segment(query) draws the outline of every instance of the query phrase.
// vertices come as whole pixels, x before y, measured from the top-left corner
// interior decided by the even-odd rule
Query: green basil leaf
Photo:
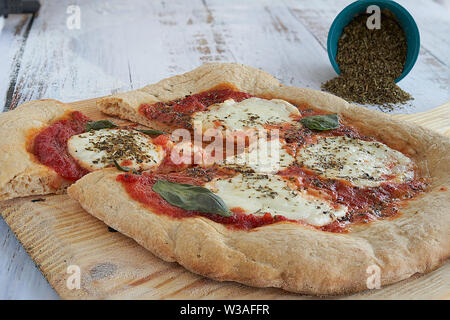
[[[165,200],[171,204],[182,209],[216,214],[227,217],[232,216],[232,212],[228,208],[222,199],[208,189],[203,187],[186,184],[176,183],[163,180],[158,180],[152,187],[153,191],[157,193]]]
[[[117,125],[111,121],[107,120],[100,120],[98,121],[91,121],[87,122],[86,127],[86,131],[97,130],[109,128],[115,128],[119,126]]]
[[[137,172],[135,169],[124,166],[119,165],[119,163],[115,160],[113,160],[113,162],[115,166],[118,170],[126,172],[130,172],[134,174],[140,175],[142,173]]]
[[[330,130],[335,129],[339,127],[339,119],[337,114],[329,114],[325,115],[320,115],[308,116],[301,119],[300,122],[306,127],[313,130],[320,130],[318,131]]]
[[[159,130],[149,129],[135,129],[138,131],[145,134],[152,135],[158,135],[167,134],[164,132]]]

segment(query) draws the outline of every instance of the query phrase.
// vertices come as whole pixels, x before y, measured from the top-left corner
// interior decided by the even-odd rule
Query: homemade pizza
[[[257,287],[278,287],[292,292],[321,295],[349,293],[369,288],[369,279],[377,269],[378,283],[384,285],[405,279],[416,273],[430,272],[444,262],[450,255],[450,192],[450,139],[437,133],[368,109],[350,104],[335,96],[318,91],[285,86],[263,71],[241,65],[212,63],[135,91],[117,94],[101,99],[98,105],[106,119],[92,119],[54,100],[31,102],[0,116],[0,131],[10,138],[0,142],[0,163],[4,169],[0,174],[0,199],[67,191],[86,211],[137,242],[165,261],[176,261],[190,271],[221,281],[233,281]],[[111,116],[130,121],[120,126]]]
[[[171,147],[166,138],[155,142],[151,137],[163,133],[155,130],[139,129],[135,126],[119,126],[108,120],[93,121],[78,111],[71,110],[68,106],[55,100],[40,100],[23,104],[14,110],[0,115],[0,133],[4,137],[9,137],[0,142],[0,161],[2,168],[0,175],[0,201],[18,197],[62,192],[69,185],[88,173],[105,167],[126,165],[132,170],[147,170],[159,165],[165,158],[167,149]]]

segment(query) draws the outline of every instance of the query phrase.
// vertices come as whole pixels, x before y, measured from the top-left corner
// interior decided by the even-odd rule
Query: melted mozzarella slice
[[[269,213],[273,216],[280,215],[293,220],[300,220],[316,226],[322,226],[330,223],[340,217],[344,217],[348,209],[344,206],[337,206],[326,200],[309,194],[305,191],[299,191],[296,187],[291,188],[290,184],[280,176],[257,174],[239,174],[231,178],[222,179],[216,178],[204,186],[209,189],[220,197],[230,209],[237,208],[243,209],[246,214],[262,214]]]
[[[250,168],[253,172],[260,173],[275,173],[288,167],[295,162],[295,158],[287,152],[286,148],[284,148],[285,142],[279,139],[274,139],[268,140],[264,138],[260,138],[253,143],[243,152],[235,156],[227,157],[224,161],[223,166],[233,168],[239,171],[241,169],[246,171]]]
[[[361,187],[369,187],[378,186],[384,182],[392,182],[399,183],[408,181],[414,178],[414,171],[412,163],[410,159],[398,151],[392,149],[380,142],[366,141],[340,136],[342,137],[324,137],[319,139],[316,143],[308,145],[300,150],[297,154],[297,159],[300,164],[310,169],[327,178],[343,179],[351,182],[353,185]]]
[[[102,130],[91,131],[73,136],[68,141],[68,150],[71,156],[84,168],[91,171],[96,170],[113,165],[113,160],[115,160],[121,165],[140,170],[146,170],[158,165],[162,162],[165,153],[161,146],[153,144],[150,137],[137,131],[122,129],[100,129]]]
[[[298,109],[294,106],[286,101],[277,99],[269,100],[257,98],[250,98],[237,103],[232,98],[222,103],[210,106],[207,111],[198,112],[194,113],[191,119],[192,123],[195,128],[201,126],[204,131],[210,128],[216,128],[221,127],[233,131],[242,131],[250,128],[255,129],[261,129],[268,125],[276,125],[284,123],[291,123],[295,122],[292,118],[292,116],[300,115]]]

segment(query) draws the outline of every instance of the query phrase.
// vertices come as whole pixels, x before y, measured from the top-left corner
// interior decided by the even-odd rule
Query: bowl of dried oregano
[[[349,101],[361,104],[382,105],[389,108],[396,104],[402,104],[412,99],[411,95],[400,88],[396,83],[405,77],[413,67],[418,57],[420,46],[420,35],[416,24],[410,13],[402,6],[392,0],[360,0],[352,3],[341,11],[335,19],[329,30],[327,44],[328,55],[331,63],[338,76],[322,84],[322,89],[328,91]]]

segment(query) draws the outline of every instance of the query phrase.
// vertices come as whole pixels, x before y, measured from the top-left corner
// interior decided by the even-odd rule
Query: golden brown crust
[[[25,103],[13,110],[0,115],[0,136],[8,138],[0,140],[0,165],[2,169],[0,171],[0,200],[4,200],[31,195],[40,195],[58,192],[65,189],[69,183],[61,178],[55,171],[39,163],[29,151],[29,143],[33,133],[66,115],[71,110],[64,104],[55,100],[38,100]]]
[[[206,218],[173,219],[163,215],[153,214],[139,203],[129,198],[120,183],[114,181],[118,171],[107,170],[89,174],[69,188],[69,194],[81,203],[86,210],[112,227],[131,237],[158,256],[167,261],[176,261],[191,271],[219,280],[231,280],[254,286],[272,286],[295,292],[320,295],[349,293],[367,288],[368,267],[375,265],[381,269],[381,284],[385,285],[405,279],[416,273],[425,273],[437,268],[450,254],[450,191],[450,142],[449,138],[407,122],[393,119],[390,115],[349,104],[336,96],[313,90],[284,86],[269,75],[259,70],[234,64],[208,64],[186,74],[168,79],[140,90],[106,98],[98,106],[108,114],[108,104],[115,100],[126,113],[116,112],[119,116],[138,121],[128,116],[149,96],[164,101],[203,91],[221,83],[227,82],[250,94],[277,97],[298,104],[305,103],[313,107],[339,113],[364,133],[378,138],[393,148],[408,154],[416,163],[422,176],[431,178],[430,190],[423,195],[406,203],[398,217],[355,227],[347,234],[336,234],[312,230],[293,223],[279,223],[247,231],[231,230]]]

